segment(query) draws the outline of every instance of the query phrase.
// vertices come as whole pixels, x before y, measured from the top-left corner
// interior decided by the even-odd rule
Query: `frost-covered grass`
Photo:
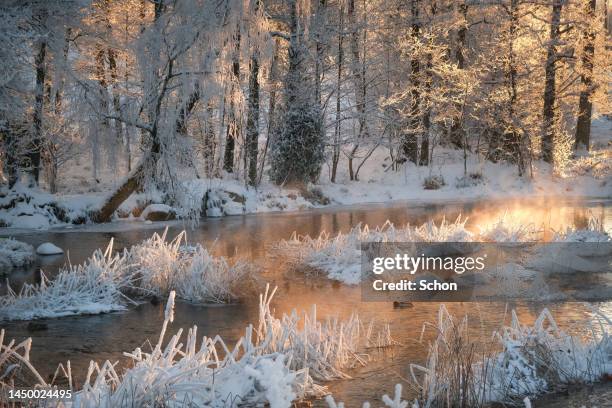
[[[95,314],[125,309],[132,296],[166,296],[174,289],[178,297],[187,301],[205,303],[224,303],[236,301],[251,293],[254,288],[254,272],[249,265],[241,261],[231,262],[222,257],[214,257],[205,248],[198,244],[191,246],[185,244],[185,231],[171,241],[166,240],[167,230],[161,235],[155,234],[150,238],[122,252],[114,253],[112,239],[105,251],[97,250],[83,265],[64,267],[53,280],[48,280],[43,273],[39,285],[25,284],[17,294],[9,288],[8,294],[0,298],[0,320],[24,320],[82,314]]]
[[[260,319],[258,326],[248,325],[243,336],[232,348],[219,337],[204,337],[199,341],[196,325],[188,330],[185,338],[181,328],[166,342],[165,335],[174,318],[175,291],[170,292],[165,311],[165,317],[157,343],[148,352],[138,348],[124,355],[130,359],[127,370],[118,370],[115,363],[108,361],[100,364],[92,361],[81,390],[76,391],[71,407],[150,407],[159,406],[184,407],[268,406],[275,408],[291,407],[292,401],[306,397],[325,395],[326,388],[316,383],[314,379],[348,378],[342,370],[356,363],[364,363],[367,356],[358,354],[359,320],[356,316],[346,321],[330,320],[324,323],[317,322],[315,309],[301,320],[296,311],[279,319],[273,316],[270,305],[274,292],[268,289],[260,298]],[[0,372],[4,372],[4,364],[9,358],[18,363],[4,377],[0,377],[0,385],[12,385],[10,372],[16,373],[24,367],[31,372],[27,386],[46,386],[45,382],[29,361],[30,339],[16,347],[11,343],[3,347],[0,356]],[[66,375],[69,384],[74,384],[68,363],[66,371],[62,365],[57,371],[54,382]],[[24,352],[20,354],[15,351],[24,347]]]
[[[419,226],[406,225],[402,227],[397,227],[389,221],[377,227],[359,224],[347,233],[338,232],[335,236],[323,230],[316,238],[305,235],[299,235],[294,232],[289,240],[281,240],[273,245],[273,249],[287,258],[294,266],[311,268],[317,271],[322,271],[330,279],[353,285],[361,282],[361,242],[395,242],[402,243],[425,242],[497,242],[501,243],[524,242],[537,242],[543,239],[543,230],[536,228],[534,224],[523,224],[505,215],[489,224],[474,226],[479,232],[475,233],[465,228],[467,220],[460,216],[453,222],[449,222],[444,219],[438,224],[431,220]],[[611,238],[600,220],[592,217],[585,229],[568,228],[566,231],[554,232],[552,242],[610,242]]]
[[[131,367],[122,373],[115,369],[114,363],[107,361],[101,365],[91,362],[83,389],[75,394],[74,407],[188,406],[200,406],[221,407],[242,405],[253,406],[260,404],[268,404],[272,407],[289,407],[293,400],[321,392],[323,388],[315,385],[306,369],[295,370],[290,368],[292,357],[290,353],[267,352],[266,343],[258,342],[258,336],[252,326],[248,326],[243,337],[231,348],[218,336],[212,338],[204,337],[199,344],[196,326],[188,330],[186,338],[181,340],[183,333],[182,328],[164,344],[164,338],[168,326],[173,320],[174,292],[171,292],[166,308],[165,317],[158,342],[149,353],[139,349],[124,354],[131,359]]]
[[[587,228],[584,229],[568,228],[564,231],[560,231],[555,234],[552,241],[561,242],[580,242],[599,243],[612,241],[612,239],[609,232],[604,229],[603,221],[594,217],[589,217]]]
[[[561,390],[569,385],[591,384],[603,380],[612,373],[612,320],[594,311],[599,321],[598,327],[588,326],[588,334],[581,336],[572,335],[560,329],[549,311],[544,308],[532,326],[521,324],[515,312],[511,313],[511,323],[496,331],[490,339],[474,339],[470,337],[467,317],[458,319],[451,315],[445,307],[441,306],[435,323],[425,324],[422,331],[432,330],[435,335],[429,346],[425,365],[410,364],[410,380],[418,396],[411,402],[402,399],[402,384],[396,384],[394,396],[382,395],[382,406],[390,408],[435,408],[458,407],[473,408],[486,407],[496,402],[505,406],[518,406],[531,407],[531,400],[545,393]],[[326,401],[329,408],[344,408],[344,404],[327,395]],[[364,402],[362,408],[370,408],[370,402]]]
[[[34,248],[29,244],[10,238],[6,239],[0,238],[0,275],[12,268],[24,266],[33,262],[35,258]]]
[[[150,238],[132,247],[125,255],[130,265],[130,274],[134,280],[134,289],[141,294],[154,294],[160,296],[166,296],[171,290],[175,290],[179,298],[193,302],[224,303],[235,301],[250,293],[254,283],[254,271],[249,264],[239,261],[231,263],[224,257],[214,257],[201,244],[187,245],[185,231],[176,236],[172,241],[167,241],[167,228],[162,235],[155,234]]]
[[[396,384],[394,391],[394,396],[392,398],[386,394],[383,395],[381,399],[385,407],[390,408],[408,408],[409,402],[402,399],[402,384]],[[335,401],[332,395],[328,395],[325,400],[329,408],[345,408],[344,403]],[[371,406],[369,402],[364,402],[361,408],[370,408]],[[418,408],[413,405],[411,406],[414,408]]]
[[[537,229],[533,223],[525,224],[512,220],[507,213],[489,225],[481,226],[478,238],[484,242],[498,242],[502,243],[521,242],[532,242],[540,240],[541,238],[542,231]]]
[[[41,272],[41,281],[39,285],[24,284],[19,293],[15,293],[9,286],[7,295],[0,297],[0,320],[25,320],[83,314],[97,314],[125,309],[125,299],[121,291],[132,284],[128,272],[129,266],[127,258],[122,254],[112,254],[113,248],[112,239],[105,251],[98,250],[83,264],[62,269],[52,282]]]
[[[513,310],[511,323],[493,334],[491,341],[483,343],[469,338],[467,317],[457,320],[442,306],[439,311],[437,322],[431,325],[437,337],[430,343],[425,366],[411,365],[411,376],[419,395],[414,406],[421,408],[455,406],[481,407],[492,401],[510,405],[519,405],[527,398],[536,397],[546,392],[554,391],[570,384],[589,384],[599,381],[612,372],[612,338],[610,334],[612,323],[606,316],[599,315],[599,327],[589,327],[589,334],[582,336],[571,335],[559,328],[548,310],[544,309],[532,326],[522,324]]]
[[[466,219],[459,217],[453,222],[449,222],[443,219],[440,224],[430,221],[417,227],[406,225],[402,227],[397,227],[392,223],[387,221],[380,227],[371,228],[367,225],[358,225],[345,234],[341,232],[334,236],[324,231],[316,239],[306,235],[298,235],[294,233],[289,240],[283,240],[274,245],[274,249],[285,255],[296,263],[306,265],[326,272],[329,278],[341,281],[348,284],[358,284],[361,279],[361,258],[360,243],[365,242],[470,242],[474,235],[465,228]]]
[[[297,370],[307,368],[311,376],[316,380],[327,381],[340,378],[351,378],[346,374],[345,369],[360,365],[365,365],[369,357],[365,354],[360,354],[360,351],[369,347],[386,347],[396,344],[392,338],[388,327],[374,335],[371,325],[366,329],[356,314],[352,315],[348,320],[344,321],[329,318],[321,323],[317,318],[317,310],[314,304],[310,313],[303,312],[303,319],[294,310],[290,315],[284,314],[280,319],[273,316],[270,308],[270,304],[274,291],[268,296],[268,289],[260,298],[259,323],[257,332],[259,336],[259,343],[264,344],[266,352],[288,354],[292,355],[290,367]]]
[[[29,359],[32,341],[31,337],[17,344],[12,340],[5,344],[5,330],[0,328],[0,390],[6,386],[26,386],[31,384],[46,385],[45,381],[31,363]]]

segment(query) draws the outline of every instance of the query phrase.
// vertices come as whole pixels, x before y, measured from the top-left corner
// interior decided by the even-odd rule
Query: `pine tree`
[[[277,184],[302,184],[318,180],[324,157],[324,146],[321,129],[321,116],[320,109],[313,94],[314,84],[307,71],[306,62],[307,51],[303,43],[303,33],[298,21],[297,0],[290,0],[290,43],[288,49],[288,69],[285,80],[285,104],[276,137],[272,144],[270,178]]]

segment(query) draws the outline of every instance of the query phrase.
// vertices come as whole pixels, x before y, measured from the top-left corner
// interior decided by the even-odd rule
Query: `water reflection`
[[[551,233],[570,226],[584,227],[592,216],[598,217],[606,229],[612,229],[612,201],[565,201],[551,199],[438,204],[434,205],[404,203],[321,210],[299,213],[268,214],[205,220],[194,230],[188,232],[188,242],[198,242],[212,249],[214,254],[249,259],[261,267],[263,279],[280,286],[273,305],[277,315],[292,309],[310,310],[312,304],[317,304],[319,317],[333,316],[346,317],[356,311],[366,323],[372,318],[379,323],[390,322],[393,337],[404,345],[386,353],[373,352],[371,365],[351,372],[353,380],[329,384],[332,391],[350,406],[360,406],[361,401],[379,399],[382,394],[392,392],[394,384],[410,377],[409,362],[422,362],[426,351],[426,342],[434,334],[426,333],[425,344],[417,343],[423,324],[435,318],[439,303],[418,303],[413,308],[397,309],[390,302],[363,303],[359,289],[316,277],[308,277],[290,269],[281,259],[268,257],[267,250],[270,244],[289,237],[292,233],[318,235],[321,231],[344,232],[361,222],[374,226],[383,224],[387,219],[396,224],[420,224],[432,218],[438,223],[444,218],[452,221],[460,214],[469,218],[468,229],[492,222],[506,213],[508,218],[517,222],[530,223]],[[121,353],[145,345],[148,338],[154,343],[163,318],[163,305],[153,305],[146,303],[122,313],[46,320],[49,330],[29,333],[24,322],[1,323],[9,338],[33,337],[32,361],[46,375],[51,374],[59,363],[70,359],[77,381],[83,380],[90,360],[124,360]],[[164,223],[155,229],[129,229],[91,232],[91,228],[21,235],[18,239],[37,245],[48,240],[67,250],[65,256],[39,259],[38,263],[29,269],[16,271],[10,277],[12,286],[39,280],[36,270],[43,268],[50,277],[66,262],[81,263],[97,248],[104,247],[114,237],[116,250],[122,250],[163,229]],[[242,335],[247,324],[257,320],[256,298],[243,304],[227,306],[201,306],[178,303],[173,328],[197,326],[200,335],[212,336],[220,333],[230,344]],[[519,319],[530,324],[542,309],[542,305],[483,303],[452,303],[447,306],[452,314],[469,316],[473,338],[487,339],[508,317],[508,309],[517,308]],[[593,318],[590,309],[578,304],[558,304],[551,307],[562,328]],[[184,228],[180,223],[170,223],[169,236],[173,237]],[[602,305],[608,316],[612,313],[612,305]]]

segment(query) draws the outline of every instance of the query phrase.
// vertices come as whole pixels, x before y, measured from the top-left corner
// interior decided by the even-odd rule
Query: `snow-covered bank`
[[[440,164],[431,169],[407,164],[398,171],[393,171],[379,164],[388,162],[385,152],[378,149],[367,163],[360,181],[339,180],[337,184],[323,183],[320,187],[324,195],[330,198],[331,202],[337,204],[349,204],[418,199],[426,201],[434,201],[446,199],[497,199],[515,197],[529,197],[533,198],[551,196],[611,198],[612,194],[612,154],[608,149],[606,154],[590,163],[599,171],[586,170],[589,166],[586,158],[581,159],[563,175],[552,175],[548,165],[540,162],[534,162],[533,177],[518,178],[515,167],[507,164],[484,161],[480,162],[475,156],[470,156],[468,167],[468,184],[460,175],[464,173],[461,152],[447,149],[441,152]],[[445,184],[436,189],[425,188],[424,183],[432,175],[443,179]]]
[[[21,184],[17,184],[13,189],[9,190],[4,187],[0,188],[0,227],[6,227],[30,229],[46,229],[54,225],[60,225],[72,223],[78,224],[87,222],[89,209],[100,201],[100,196],[84,195],[77,197],[68,197],[50,194],[38,189],[30,189]]]
[[[612,149],[603,149],[575,160],[562,175],[553,176],[547,164],[536,162],[533,166],[533,177],[518,178],[514,167],[506,164],[480,161],[475,154],[468,157],[470,171],[467,178],[456,176],[463,173],[462,152],[440,148],[439,165],[429,168],[406,164],[396,171],[390,169],[387,153],[380,147],[365,164],[359,181],[350,181],[340,174],[337,183],[330,183],[323,173],[318,184],[299,189],[276,186],[265,181],[256,188],[246,186],[236,179],[196,179],[184,181],[181,196],[171,203],[165,202],[165,195],[156,191],[134,194],[118,208],[114,221],[152,221],[203,216],[212,217],[278,211],[298,211],[312,208],[369,203],[387,203],[393,201],[416,200],[423,202],[434,202],[444,200],[461,200],[552,197],[556,196],[584,198],[612,198]],[[18,185],[14,190],[0,192],[0,225],[13,228],[42,229],[72,223],[87,223],[92,210],[99,208],[107,195],[88,192],[78,195],[52,195]],[[434,177],[445,182],[433,187],[425,182]]]
[[[30,245],[26,243],[9,238],[7,239],[0,238],[0,276],[12,268],[19,267],[32,263],[35,258],[34,248]]]
[[[303,321],[295,310],[279,319],[273,316],[270,306],[274,292],[267,287],[265,293],[259,296],[259,324],[246,327],[244,336],[232,347],[224,342],[220,336],[204,337],[199,345],[197,326],[188,329],[186,338],[182,339],[183,328],[166,341],[166,333],[174,318],[175,291],[170,292],[158,341],[147,352],[139,348],[124,355],[132,360],[125,371],[117,370],[115,362],[92,362],[81,390],[75,392],[71,407],[193,406],[207,406],[212,407],[268,405],[273,408],[290,407],[293,401],[308,397],[320,397],[326,393],[326,388],[315,381],[347,377],[344,371],[356,363],[361,365],[367,361],[367,355],[362,353],[368,343],[368,338],[362,334],[359,318],[355,316],[348,321],[329,320],[325,323],[318,322],[316,313],[304,314]],[[46,382],[29,362],[30,339],[16,346],[11,342],[3,344],[4,330],[0,335],[0,367],[7,356],[30,372],[34,385],[47,386]],[[69,363],[66,367],[60,366],[52,382],[66,380],[73,385]],[[0,379],[0,385],[9,384],[13,377],[10,371]]]
[[[150,238],[122,252],[114,253],[112,239],[105,251],[97,250],[83,265],[64,267],[53,280],[48,280],[42,272],[40,285],[25,284],[18,294],[9,288],[8,294],[0,297],[0,320],[27,320],[37,318],[49,318],[83,314],[96,314],[127,309],[131,296],[166,296],[172,291],[176,291],[178,297],[186,301],[208,303],[224,303],[238,300],[254,291],[254,273],[249,265],[240,261],[230,262],[222,257],[214,257],[201,245],[186,246],[184,232],[168,243],[166,239],[166,231],[161,235],[155,234]]]

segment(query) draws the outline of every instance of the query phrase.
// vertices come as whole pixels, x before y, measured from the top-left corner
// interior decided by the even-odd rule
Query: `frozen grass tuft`
[[[185,246],[185,231],[170,242],[166,240],[167,231],[161,235],[157,234],[128,250],[113,254],[113,240],[104,251],[98,250],[82,265],[66,267],[52,280],[48,280],[43,273],[39,285],[25,284],[18,294],[9,288],[8,295],[0,297],[0,320],[25,320],[83,314],[93,314],[124,310],[130,296],[166,296],[174,289],[178,297],[187,301],[203,303],[223,303],[236,301],[254,291],[253,269],[247,264],[239,261],[232,263],[222,257],[214,257],[201,245]]]
[[[390,397],[386,394],[381,397],[382,401],[385,407],[390,408],[408,408],[409,402],[402,399],[402,384],[396,384],[394,390],[395,392],[393,398]],[[325,400],[329,408],[344,408],[344,403],[340,402],[336,402],[332,396],[328,395]],[[370,402],[364,402],[361,408],[370,408]],[[413,404],[411,408],[418,408],[418,405]]]
[[[316,384],[314,379],[348,378],[342,370],[355,364],[364,364],[366,356],[358,354],[357,347],[360,329],[359,319],[355,316],[347,321],[329,320],[324,323],[316,322],[316,308],[301,321],[296,311],[277,320],[269,308],[275,291],[268,288],[260,298],[260,320],[256,330],[251,324],[246,328],[244,336],[231,348],[218,336],[213,338],[205,337],[198,343],[197,326],[191,327],[184,338],[182,328],[166,342],[166,332],[174,317],[175,291],[170,292],[165,311],[165,318],[156,344],[147,353],[139,348],[124,355],[130,359],[129,368],[122,372],[110,360],[101,364],[91,361],[82,389],[76,392],[71,407],[84,407],[199,406],[216,407],[239,406],[269,406],[275,408],[291,407],[292,401],[310,396],[323,396],[326,392],[326,388]],[[24,366],[32,372],[24,386],[47,385],[28,360],[30,340],[16,346],[3,346],[0,355],[0,373],[12,368],[5,363],[12,358],[18,364],[14,369]],[[68,370],[57,370],[68,377],[68,383],[73,384],[68,363]],[[16,383],[7,381],[0,376],[0,386],[9,386]],[[16,353],[19,348],[24,348],[23,354]],[[1,344],[4,331],[0,335]]]
[[[489,225],[480,228],[480,232],[479,237],[482,242],[499,242],[503,243],[520,242],[534,242],[540,240],[542,231],[538,230],[534,224],[522,224],[511,219],[507,213],[496,221]]]
[[[132,361],[133,367],[120,374],[115,369],[113,364],[107,361],[100,366],[92,361],[83,389],[75,394],[74,407],[121,407],[144,406],[205,406],[214,407],[268,405],[272,407],[289,407],[293,400],[304,397],[317,389],[305,370],[295,371],[288,367],[289,357],[279,353],[265,353],[264,348],[252,342],[255,336],[251,325],[246,329],[245,334],[232,349],[220,337],[210,338],[204,337],[198,347],[197,327],[193,326],[188,332],[184,342],[180,341],[182,329],[170,338],[166,346],[162,348],[163,335],[154,349],[150,354],[138,349],[126,354]]]
[[[250,293],[253,288],[253,269],[249,264],[239,261],[231,263],[224,257],[215,257],[210,254],[207,249],[198,244],[194,245],[186,245],[186,234],[184,230],[171,241],[167,241],[167,230],[161,235],[155,234],[150,238],[131,248],[126,254],[132,267],[130,274],[134,277],[137,291],[144,294],[154,294],[160,296],[166,296],[171,290],[175,290],[179,298],[192,302],[215,303],[226,303],[235,301]]]
[[[612,239],[609,232],[605,230],[603,220],[594,217],[590,217],[586,228],[584,229],[567,228],[565,231],[561,231],[554,234],[553,241],[560,242],[582,242],[599,243],[612,241]]]
[[[296,263],[306,265],[326,272],[330,279],[338,280],[347,284],[358,284],[361,280],[361,257],[360,246],[362,242],[466,242],[472,240],[472,234],[465,229],[466,220],[459,217],[453,222],[448,222],[444,218],[439,225],[430,221],[418,227],[412,227],[408,225],[399,228],[387,220],[382,226],[374,228],[360,224],[353,228],[346,234],[342,233],[332,236],[324,231],[315,239],[307,235],[303,236],[294,233],[289,240],[283,240],[275,245],[274,249],[286,256]]]
[[[340,378],[350,378],[344,371],[349,368],[367,363],[368,356],[359,354],[359,350],[363,347],[362,338],[368,339],[371,335],[363,337],[363,326],[357,315],[352,315],[346,322],[331,318],[322,323],[317,320],[317,310],[314,304],[310,313],[304,312],[302,320],[295,309],[290,315],[285,314],[279,319],[273,316],[270,309],[270,303],[274,290],[269,297],[267,288],[266,293],[260,297],[259,322],[258,332],[259,336],[259,343],[265,344],[265,350],[270,353],[281,353],[291,356],[290,368],[299,370],[307,368],[311,376],[316,380],[327,381]]]
[[[284,256],[297,267],[305,267],[324,272],[328,278],[352,285],[358,284],[362,281],[361,270],[361,242],[426,242],[497,242],[504,243],[541,241],[543,237],[543,230],[538,229],[532,224],[523,224],[513,220],[505,214],[501,218],[491,224],[480,228],[480,233],[473,233],[466,229],[466,219],[459,217],[452,223],[444,219],[438,224],[431,220],[417,227],[409,226],[397,227],[387,220],[382,226],[373,228],[360,224],[353,228],[346,234],[341,232],[334,236],[325,231],[315,238],[305,235],[298,235],[294,232],[289,240],[282,240],[274,245],[273,249]],[[599,220],[592,218],[584,229],[571,229],[554,235],[553,241],[562,242],[608,242],[612,240]]]
[[[121,254],[113,254],[113,242],[112,239],[105,251],[97,250],[88,261],[82,265],[66,267],[50,282],[41,271],[41,281],[39,285],[25,284],[17,294],[9,286],[7,295],[0,297],[0,320],[27,320],[39,318],[48,318],[82,314],[97,314],[125,309],[125,297],[121,294],[122,289],[130,286],[130,276],[126,272],[129,268],[126,257]]]
[[[585,337],[573,336],[559,329],[550,312],[545,308],[532,326],[522,325],[513,311],[511,324],[496,332],[488,344],[481,344],[471,339],[468,332],[467,317],[457,321],[442,305],[438,314],[438,321],[432,326],[437,335],[429,347],[426,366],[411,365],[411,374],[419,395],[414,406],[422,408],[454,406],[459,407],[481,407],[493,401],[511,405],[519,405],[528,397],[534,397],[546,392],[557,390],[569,384],[592,384],[612,372],[612,341],[610,336],[611,320],[601,316],[599,328],[592,327],[589,335]]]
[[[32,263],[35,258],[34,248],[29,244],[10,238],[6,239],[4,238],[0,238],[0,274],[12,268],[24,266]]]
[[[4,343],[5,335],[5,330],[1,328],[0,333],[0,392],[6,387],[24,387],[32,384],[47,385],[38,372],[32,365],[29,358],[32,342],[30,337],[18,344],[13,340],[6,344]]]

